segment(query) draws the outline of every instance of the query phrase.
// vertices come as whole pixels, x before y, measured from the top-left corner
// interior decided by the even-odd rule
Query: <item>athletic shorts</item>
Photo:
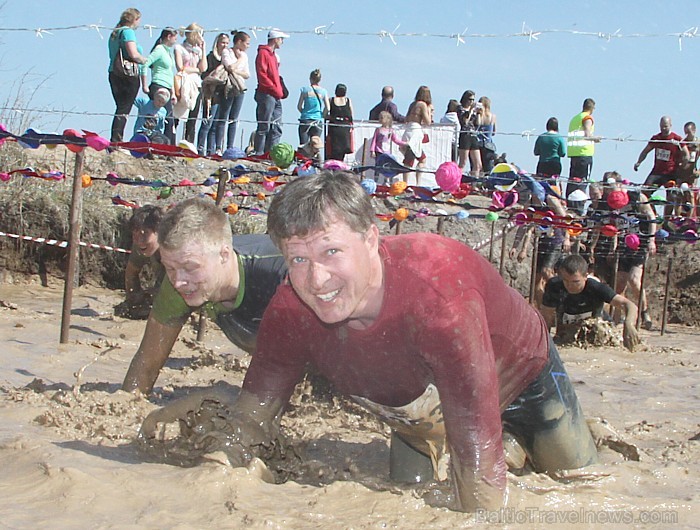
[[[458,148],[461,150],[475,150],[479,149],[479,144],[478,137],[476,132],[460,132],[459,137],[459,141]]]

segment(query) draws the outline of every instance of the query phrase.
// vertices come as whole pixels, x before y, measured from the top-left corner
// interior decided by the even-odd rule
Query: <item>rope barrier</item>
[[[49,239],[42,237],[36,237],[7,233],[0,230],[0,236],[2,236],[20,240],[55,246],[61,248],[68,248],[68,242],[54,239]],[[130,254],[131,250],[124,249],[107,245],[101,245],[80,241],[78,245],[89,248],[111,251],[121,253]]]

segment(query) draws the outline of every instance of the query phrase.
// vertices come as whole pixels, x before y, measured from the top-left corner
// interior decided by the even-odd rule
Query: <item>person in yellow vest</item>
[[[567,143],[567,155],[570,159],[570,169],[566,192],[567,199],[573,193],[579,190],[586,192],[587,184],[591,174],[595,144],[601,140],[594,136],[594,120],[592,115],[595,108],[595,101],[590,98],[586,98],[583,103],[582,111],[574,116],[569,124]],[[576,199],[568,201],[569,208],[583,212],[584,201]]]

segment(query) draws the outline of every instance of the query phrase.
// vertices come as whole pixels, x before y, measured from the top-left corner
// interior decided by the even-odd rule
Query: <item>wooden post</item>
[[[220,168],[218,172],[219,174],[219,178],[215,203],[218,207],[222,203],[225,193],[227,183],[230,175],[228,169],[224,168]],[[199,315],[199,320],[197,330],[197,335],[196,339],[199,343],[203,341],[207,325],[207,318],[205,310],[201,308]]]
[[[499,268],[499,273],[502,277],[503,275],[504,266],[506,250],[507,234],[508,224],[508,220],[506,220],[503,229],[502,235],[501,248]]]
[[[536,270],[537,266],[537,258],[539,242],[539,235],[535,229],[534,238],[534,242],[533,253],[531,263],[531,271],[530,292],[530,296],[529,298],[530,304],[534,304],[535,298],[535,292],[537,272]]]
[[[438,217],[437,223],[437,227],[436,231],[438,235],[444,235],[444,215],[443,217],[442,215]]]
[[[84,163],[84,151],[76,152],[74,171],[74,176],[70,209],[70,219],[67,269],[65,278],[60,335],[60,344],[68,343],[69,335],[73,289],[78,281],[77,271],[79,262],[79,246],[82,224],[82,175]]]
[[[647,258],[645,255],[644,261],[642,265],[642,272],[640,280],[640,285],[638,303],[638,313],[635,327],[638,331],[640,326],[641,321],[642,309],[642,301],[644,298],[644,290],[646,271],[647,262]],[[648,303],[647,299],[647,311],[649,310]]]
[[[401,233],[402,225],[402,221],[397,221],[397,223],[395,229],[395,235],[400,235]]]
[[[617,279],[619,264],[619,256],[617,252],[618,251],[615,251],[614,256],[612,276],[612,286],[611,284],[612,290],[616,292],[617,284]]]
[[[667,321],[667,317],[670,285],[672,268],[672,257],[669,256],[667,269],[665,286],[664,293],[664,301],[662,318],[661,331],[661,336],[665,335],[664,334]]]
[[[493,263],[493,242],[495,235],[495,228],[496,222],[492,220],[491,225],[490,237],[489,248],[489,262]]]

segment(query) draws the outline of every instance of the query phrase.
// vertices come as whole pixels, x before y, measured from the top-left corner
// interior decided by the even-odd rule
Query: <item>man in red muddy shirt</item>
[[[234,409],[243,445],[261,442],[270,437],[294,389],[309,364],[328,379],[337,390],[352,397],[393,428],[391,478],[418,476],[427,460],[436,479],[452,478],[457,510],[495,509],[501,506],[507,481],[502,438],[505,429],[519,440],[536,470],[549,471],[581,467],[595,461],[597,453],[572,387],[541,317],[518,292],[507,286],[486,259],[458,241],[425,233],[380,238],[370,199],[350,173],[326,172],[289,182],[273,200],[269,211],[268,229],[273,241],[279,244],[289,268],[290,285],[280,285],[263,316],[256,349]]]

